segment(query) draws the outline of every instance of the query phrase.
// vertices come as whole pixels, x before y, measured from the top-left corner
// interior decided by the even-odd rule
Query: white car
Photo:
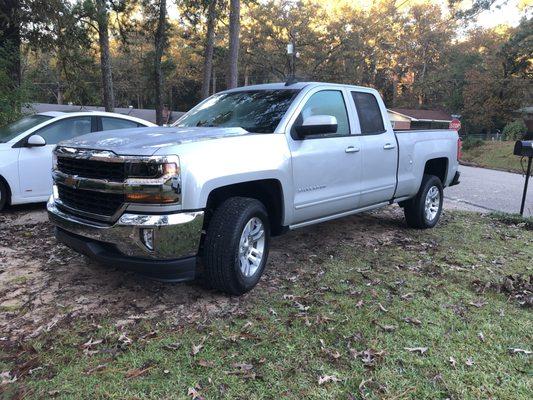
[[[93,111],[89,112],[47,112],[26,116],[16,122],[0,128],[0,211],[6,204],[18,204],[40,202],[46,201],[52,192],[52,151],[58,142],[93,132],[129,128],[153,127],[157,125],[145,120],[120,114],[104,112]]]

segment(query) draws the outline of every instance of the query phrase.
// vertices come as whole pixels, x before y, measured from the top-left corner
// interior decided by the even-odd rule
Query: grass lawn
[[[482,145],[467,150],[463,149],[462,161],[482,167],[503,170],[512,172],[523,173],[520,163],[520,157],[513,155],[515,141],[485,141]],[[527,166],[527,162],[524,167]]]
[[[533,345],[532,282],[533,236],[532,223],[459,212],[447,212],[437,229],[422,231],[406,229],[398,209],[326,224],[326,228],[312,228],[277,239],[269,271],[255,290],[239,299],[231,299],[222,313],[185,315],[190,322],[179,322],[168,314],[146,319],[140,315],[130,317],[126,324],[101,315],[65,321],[39,336],[20,342],[3,342],[1,368],[4,383],[0,388],[6,398],[123,399],[218,399],[359,399],[364,398],[405,399],[532,399],[533,389],[532,355]],[[324,244],[307,247],[313,234]],[[290,247],[303,249],[299,254]]]

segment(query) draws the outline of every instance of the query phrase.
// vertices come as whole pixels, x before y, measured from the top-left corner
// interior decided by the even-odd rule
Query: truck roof
[[[227,92],[239,91],[252,90],[268,90],[291,89],[301,89],[309,85],[320,85],[340,87],[344,87],[354,89],[358,89],[373,90],[372,88],[353,85],[341,84],[337,83],[317,82],[310,81],[308,82],[298,82],[288,85],[287,86],[285,82],[262,84],[240,87],[228,90]]]

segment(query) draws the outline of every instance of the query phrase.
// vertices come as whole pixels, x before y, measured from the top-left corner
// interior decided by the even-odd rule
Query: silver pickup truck
[[[106,264],[137,271],[160,279],[187,280],[200,276],[209,286],[238,296],[254,287],[263,273],[267,260],[270,237],[286,231],[396,203],[403,207],[408,226],[419,228],[434,227],[442,214],[443,188],[459,183],[458,158],[460,140],[454,130],[393,131],[384,104],[377,91],[362,87],[322,83],[281,83],[243,87],[219,93],[198,104],[171,127],[141,128],[94,133],[61,143],[55,150],[53,174],[54,190],[48,204],[49,217],[55,225],[57,239],[77,251]]]

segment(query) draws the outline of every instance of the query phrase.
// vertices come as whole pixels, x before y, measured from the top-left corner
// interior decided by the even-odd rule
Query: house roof
[[[390,108],[389,111],[402,115],[409,118],[414,121],[427,121],[446,122],[453,121],[451,115],[443,111],[439,110],[430,110],[414,109],[394,108]]]

